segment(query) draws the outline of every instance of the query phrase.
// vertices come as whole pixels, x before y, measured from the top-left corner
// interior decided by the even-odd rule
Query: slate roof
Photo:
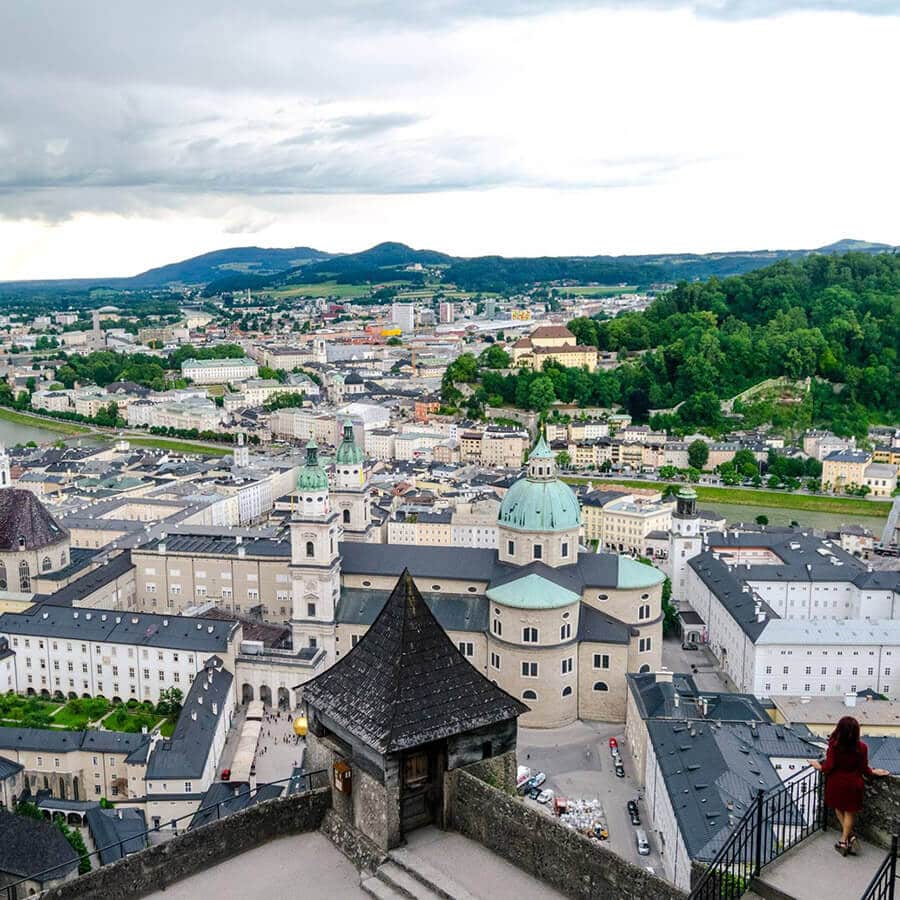
[[[893,736],[874,736],[864,735],[863,739],[869,749],[869,765],[873,768],[883,768],[895,775],[900,774],[900,738]]]
[[[42,873],[40,878],[34,878],[42,883],[63,877],[77,869],[79,856],[56,825],[0,810],[0,872],[23,878]]]
[[[0,613],[0,633],[12,635],[37,635],[48,639],[58,638],[107,643],[126,644],[209,653],[224,651],[233,630],[237,627],[235,623],[212,619],[96,609],[75,609],[55,605],[49,602],[30,607],[25,613]]]
[[[739,694],[727,692],[701,691],[691,675],[680,673],[673,673],[671,681],[661,680],[655,672],[626,675],[629,690],[642,717],[647,718],[692,719],[721,721],[770,722],[770,718],[757,699],[752,694]]]
[[[44,602],[58,606],[71,606],[74,602],[82,599],[101,589],[134,568],[130,557],[130,553],[126,551],[117,555],[109,562],[96,568],[49,595],[37,595],[34,602]]]
[[[109,731],[76,731],[11,727],[3,726],[0,730],[0,749],[28,750],[52,752],[65,752],[75,750],[131,754],[143,746],[149,744],[149,735]]]
[[[383,754],[394,753],[481,727],[515,718],[529,709],[486,678],[461,655],[421,597],[409,570],[405,569],[377,619],[356,645],[330,668],[303,686],[304,701],[313,714],[323,714],[368,746]]]
[[[214,781],[204,795],[197,811],[189,824],[189,830],[212,822],[223,816],[251,807],[261,802],[281,796],[284,791],[285,785],[264,785],[251,793],[250,785],[245,782],[230,782]]]
[[[19,763],[2,756],[0,756],[0,782],[14,776],[24,769],[23,765]]]
[[[68,531],[60,526],[34,494],[27,490],[11,488],[0,489],[0,551],[19,551],[20,539],[24,538],[26,549],[33,550],[56,544],[67,537]]]
[[[141,808],[121,807],[114,809],[101,809],[98,804],[86,811],[85,817],[94,845],[99,851],[101,865],[107,865],[131,853],[139,852],[147,846],[147,839],[145,835],[147,828],[144,812]]]
[[[171,740],[157,742],[149,756],[145,779],[200,779],[203,774],[220,718],[227,714],[226,705],[233,680],[232,674],[223,668],[220,659],[214,656],[195,678],[184,702]],[[180,793],[178,789],[170,793]]]
[[[488,604],[483,594],[454,594],[422,592],[422,596],[432,613],[445,630],[483,632],[487,630],[488,620]],[[357,624],[369,626],[375,621],[390,597],[391,591],[347,587],[341,589],[341,595],[336,614],[336,621],[343,624]]]
[[[603,613],[584,602],[580,608],[577,640],[588,642],[621,644],[625,645],[629,644],[631,635],[631,627]]]

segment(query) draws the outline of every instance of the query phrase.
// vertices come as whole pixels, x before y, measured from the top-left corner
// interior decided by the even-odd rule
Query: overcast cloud
[[[459,253],[599,253],[814,245],[847,236],[900,243],[896,47],[900,45],[900,0],[612,2],[513,0],[401,0],[381,3],[207,0],[148,2],[15,0],[0,5],[0,278],[124,274],[221,246],[253,243],[350,251],[387,238]]]

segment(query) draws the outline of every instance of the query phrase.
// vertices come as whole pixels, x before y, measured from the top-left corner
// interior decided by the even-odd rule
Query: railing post
[[[764,793],[763,789],[758,789],[756,796],[756,813],[755,818],[756,822],[755,847],[755,861],[753,875],[755,877],[759,876],[762,865],[762,847],[763,825],[763,801]]]
[[[898,834],[893,834],[891,841],[891,856],[889,866],[890,875],[888,900],[894,900],[895,893],[897,862],[898,842]]]
[[[819,770],[815,770],[817,779],[817,795],[818,795],[821,830],[826,831],[828,827],[828,812],[825,800],[825,784],[826,776]]]

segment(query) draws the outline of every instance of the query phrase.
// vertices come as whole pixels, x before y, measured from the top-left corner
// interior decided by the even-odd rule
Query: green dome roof
[[[343,439],[336,453],[336,463],[342,465],[361,465],[364,461],[364,453],[356,444],[352,425],[349,421],[345,421],[343,428]]]
[[[311,439],[306,446],[307,455],[306,463],[299,472],[297,480],[297,492],[327,491],[329,487],[328,477],[325,471],[318,462],[318,451],[317,444]]]
[[[557,479],[547,480],[536,480],[525,478],[515,482],[502,500],[498,520],[501,526],[527,531],[563,531],[578,528],[581,522],[579,503],[573,491],[568,485]]]

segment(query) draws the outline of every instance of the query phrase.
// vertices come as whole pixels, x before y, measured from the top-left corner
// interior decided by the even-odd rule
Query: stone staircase
[[[479,900],[447,876],[408,850],[400,848],[390,852],[387,861],[378,867],[375,874],[363,880],[361,887],[367,894],[380,900],[450,900]]]
[[[858,855],[843,857],[833,849],[839,833],[834,830],[817,832],[762,869],[760,876],[752,881],[749,893],[744,894],[744,898],[760,897],[766,900],[824,900],[834,897],[856,900],[862,898],[867,887],[885,857],[886,850],[865,842],[860,842]]]

